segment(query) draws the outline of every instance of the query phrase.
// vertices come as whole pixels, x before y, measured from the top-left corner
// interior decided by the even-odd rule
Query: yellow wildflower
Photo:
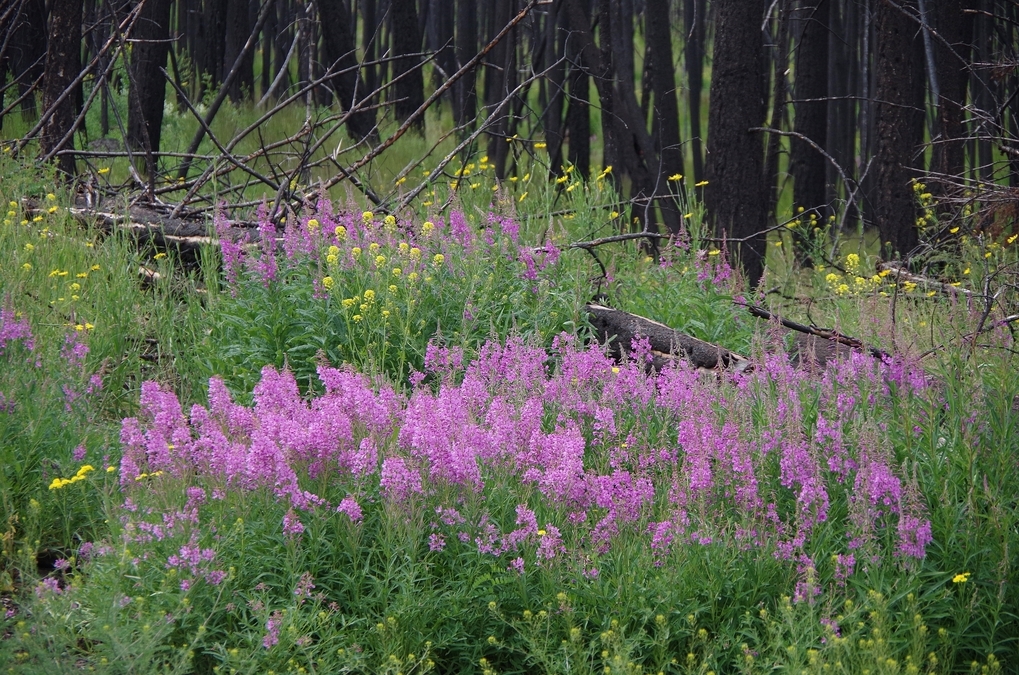
[[[167,254],[164,252],[160,252],[155,255],[153,258],[157,260],[162,259],[167,257]]]
[[[369,289],[364,292],[364,299],[366,303],[370,303],[374,301],[376,293],[371,289]]]
[[[49,201],[56,201],[57,198],[56,198],[55,194],[49,192],[46,196],[46,200]]]
[[[330,276],[325,276],[322,280],[322,284],[325,289],[332,289],[334,285],[334,279]]]
[[[347,232],[345,226],[339,225],[334,229],[334,233],[338,240],[342,241],[345,240]]]
[[[671,181],[676,182],[682,180],[683,176],[682,174],[678,173],[668,176],[668,180]]]
[[[351,250],[351,254],[355,259],[359,257],[362,251],[360,247],[353,247]]]
[[[967,582],[972,573],[969,572],[966,572],[955,575],[952,580],[953,583],[958,584]]]
[[[362,214],[362,222],[366,224],[371,223],[374,219],[374,214],[370,211],[364,211]]]
[[[422,226],[422,231],[426,234],[431,233],[435,227],[433,222],[429,221],[425,221]]]
[[[433,258],[433,262],[435,265],[439,265],[443,264],[444,260],[444,255],[440,253],[441,254],[435,254]]]
[[[109,173],[110,169],[109,167],[103,167],[98,170],[99,175],[104,175],[108,173]]]
[[[708,185],[708,181],[706,180],[702,180],[702,181],[695,183],[695,187],[703,187],[707,185]]]

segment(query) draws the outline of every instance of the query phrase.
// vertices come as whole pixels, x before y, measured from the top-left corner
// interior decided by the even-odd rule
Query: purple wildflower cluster
[[[5,302],[0,309],[0,356],[3,356],[5,352],[14,342],[19,341],[30,352],[34,350],[34,341],[30,325],[27,318],[19,318],[16,312]]]
[[[923,395],[928,387],[922,374],[903,365],[856,356],[830,368],[818,384],[776,355],[752,374],[733,375],[727,385],[682,366],[649,376],[640,357],[617,366],[597,347],[584,348],[566,334],[555,341],[553,372],[546,352],[516,340],[485,345],[477,359],[467,364],[455,349],[430,348],[426,366],[436,385],[418,385],[406,396],[350,370],[318,367],[325,394],[305,400],[291,374],[265,367],[251,408],[235,403],[221,380],[210,380],[209,407],[194,406],[186,416],[175,396],[151,381],[142,386],[140,417],[123,420],[121,482],[129,498],[140,487],[139,477],[160,473],[167,486],[198,482],[217,493],[268,489],[286,506],[283,530],[294,538],[306,530],[301,518],[337,514],[356,526],[373,505],[408,515],[425,511],[435,515],[426,534],[430,551],[439,553],[456,544],[502,558],[509,568],[523,573],[527,565],[574,564],[588,576],[597,576],[598,560],[622,537],[642,541],[658,564],[666,564],[676,547],[719,544],[766,550],[798,567],[797,600],[813,601],[820,588],[809,541],[821,529],[843,543],[835,574],[842,584],[862,558],[875,565],[892,555],[905,563],[923,556],[932,534],[922,504],[880,433],[892,388],[901,396]],[[502,522],[484,506],[487,493],[509,489],[522,496],[513,523]],[[192,575],[199,574],[204,553],[190,544],[167,562]],[[195,514],[206,493],[192,485],[187,499]],[[320,495],[302,486],[330,486]],[[764,410],[769,420],[752,422]]]

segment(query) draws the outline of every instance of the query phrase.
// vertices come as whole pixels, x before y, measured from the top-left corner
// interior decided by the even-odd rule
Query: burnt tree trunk
[[[768,126],[774,129],[787,129],[789,89],[790,46],[789,17],[789,9],[791,4],[790,0],[781,0],[775,3],[773,11],[778,18],[768,22],[774,26],[774,38],[767,40],[775,46],[771,50],[770,67],[764,68],[764,78],[772,77],[771,100],[772,105]],[[783,181],[779,173],[779,158],[782,153],[781,138],[778,134],[770,134],[764,139],[765,147],[764,174],[767,199],[767,212],[773,215],[783,186]]]
[[[19,95],[24,95],[29,92],[34,82],[43,74],[45,61],[47,54],[47,24],[45,0],[27,0],[22,6],[19,13],[12,19],[7,58],[9,70],[17,82]],[[23,119],[34,119],[37,115],[35,95],[27,95],[22,101],[20,108]]]
[[[394,108],[397,119],[402,122],[409,118],[424,102],[423,78],[419,57],[411,56],[421,51],[422,40],[415,0],[391,0],[390,13],[390,21],[395,59],[393,63],[393,94],[395,98]],[[419,133],[424,131],[424,117],[418,117],[413,126]]]
[[[590,121],[590,78],[581,63],[581,50],[578,46],[578,41],[571,36],[572,26],[567,12],[560,10],[562,14],[561,20],[564,31],[565,44],[564,51],[569,64],[569,72],[567,83],[569,99],[566,114],[566,135],[569,139],[567,160],[586,181],[590,175],[591,154],[590,141],[591,128]],[[582,3],[580,10],[585,22],[589,21],[586,3]]]
[[[825,143],[827,124],[827,101],[823,100],[827,95],[827,79],[830,0],[802,0],[794,15],[795,31],[799,36],[795,49],[794,112],[794,130],[823,148]],[[821,153],[799,138],[792,138],[790,150],[791,173],[794,181],[794,204],[808,209],[822,207],[826,202],[826,161]]]
[[[544,18],[543,31],[541,37],[544,42],[544,51],[546,63],[551,63],[551,70],[548,80],[548,88],[547,101],[544,108],[542,123],[548,148],[550,174],[554,176],[562,175],[564,137],[563,132],[563,118],[566,66],[565,61],[561,60],[565,46],[564,41],[560,36],[565,36],[565,31],[560,31],[559,6],[553,5],[548,8]]]
[[[329,79],[329,86],[333,89],[342,108],[348,110],[359,104],[368,93],[358,71],[354,45],[354,35],[349,19],[349,14],[337,3],[327,0],[314,0],[318,11],[322,30],[324,52],[328,61],[327,66],[338,72]],[[373,110],[359,110],[351,115],[347,123],[351,135],[358,140],[369,139],[377,142],[378,133],[375,127],[375,115]]]
[[[205,2],[203,15],[199,30],[200,35],[195,56],[198,71],[204,74],[206,78],[199,78],[199,97],[204,93],[206,85],[215,90],[225,77],[223,69],[225,37],[226,33],[226,3],[221,1],[209,1]]]
[[[664,184],[671,175],[684,173],[684,163],[679,126],[679,114],[671,38],[671,26],[668,0],[646,0],[645,17],[647,39],[651,66],[651,87],[654,101],[652,112],[655,145],[660,157],[660,179]]]
[[[361,43],[363,58],[366,63],[361,70],[367,93],[373,92],[378,86],[378,80],[377,76],[378,68],[370,63],[377,58],[379,35],[379,29],[377,0],[357,0],[362,18],[362,26]]]
[[[51,113],[41,130],[40,139],[41,156],[56,150],[62,140],[72,129],[76,116],[75,95],[63,96],[81,70],[81,33],[84,5],[83,1],[65,0],[54,4],[50,14],[47,49],[45,63],[42,105],[44,111]],[[58,156],[58,168],[70,177],[76,173],[74,155],[66,154]],[[69,145],[73,147],[73,137]]]
[[[127,133],[127,142],[134,147],[147,152],[159,152],[166,86],[166,81],[161,71],[166,65],[169,48],[171,0],[146,0],[131,33],[134,40],[131,51],[129,107]],[[155,168],[149,167],[150,172]]]
[[[716,0],[716,26],[709,112],[706,206],[717,235],[745,240],[734,247],[742,268],[752,284],[756,284],[763,273],[766,241],[762,232],[766,219],[766,198],[763,181],[763,147],[760,135],[749,129],[761,126],[765,115],[765,87],[762,75],[763,41],[761,28],[764,6],[760,0]]]
[[[254,26],[256,17],[252,15],[250,0],[226,0],[226,26],[222,71],[224,79],[241,53]],[[240,63],[238,75],[231,82],[228,91],[229,98],[236,103],[251,97],[254,87],[253,67],[254,63],[254,50],[249,50]]]
[[[876,57],[876,124],[877,144],[875,162],[876,173],[874,219],[884,246],[901,255],[907,255],[917,245],[916,210],[911,181],[916,175],[916,154],[923,140],[924,120],[924,75],[925,71],[922,41],[917,29],[917,23],[886,0],[881,0],[876,7],[877,32]]]
[[[973,26],[973,14],[964,10],[974,9],[972,0],[965,0],[957,6],[953,3],[938,3],[934,5],[936,29],[945,42],[934,41],[937,78],[940,90],[941,100],[936,102],[939,122],[940,138],[934,140],[930,167],[932,172],[962,177],[965,166],[965,136],[964,109],[967,97],[969,61],[972,50]]]
[[[704,177],[704,165],[702,143],[701,116],[701,99],[703,91],[703,75],[706,15],[706,0],[684,0],[684,16],[686,36],[685,53],[685,63],[688,81],[688,102],[690,114],[690,130],[692,161],[695,183],[701,182]]]
[[[485,104],[491,109],[508,96],[512,87],[511,70],[515,71],[515,43],[519,33],[515,27],[510,34],[493,48],[490,53],[490,63],[494,66],[486,70],[484,93]],[[508,110],[503,107],[503,112],[498,115],[490,126],[487,152],[494,167],[496,176],[501,179],[505,179],[509,147],[507,142],[510,119]],[[488,9],[488,40],[492,39],[512,18],[515,4],[513,0],[494,0]]]
[[[457,0],[456,13],[456,28],[454,49],[455,61],[457,70],[470,61],[477,52],[478,44],[478,29],[477,6],[474,0]],[[474,119],[477,107],[476,98],[476,71],[472,69],[462,76],[453,86],[454,118],[457,125],[465,125]]]

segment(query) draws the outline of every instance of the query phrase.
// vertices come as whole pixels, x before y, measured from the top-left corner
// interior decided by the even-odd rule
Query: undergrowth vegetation
[[[274,224],[263,209],[251,241],[222,240],[198,271],[179,268],[172,254],[138,249],[129,237],[77,225],[48,178],[0,157],[6,213],[0,234],[0,474],[2,493],[0,660],[7,672],[387,673],[864,673],[999,672],[1019,658],[1019,592],[1012,582],[1019,543],[1019,416],[1012,403],[1019,390],[1012,333],[977,297],[941,293],[878,271],[866,250],[842,247],[835,260],[767,280],[807,295],[809,306],[775,301],[771,308],[799,319],[798,311],[896,355],[884,362],[859,353],[820,370],[794,367],[774,326],[757,323],[732,301],[772,302],[733,272],[724,249],[704,240],[697,204],[686,204],[685,234],[650,251],[634,241],[584,248],[570,245],[619,232],[618,202],[604,179],[490,183],[482,160],[456,177],[470,182],[451,208],[385,216],[321,200],[315,211]],[[617,363],[591,337],[582,306],[594,297],[753,357],[753,371],[717,374],[679,365],[654,373],[646,343]],[[945,285],[981,293],[1015,275],[1015,237],[1008,231],[995,239],[968,235],[944,270]],[[772,262],[794,246],[787,233],[772,239]],[[144,289],[136,276],[142,263],[161,274]]]

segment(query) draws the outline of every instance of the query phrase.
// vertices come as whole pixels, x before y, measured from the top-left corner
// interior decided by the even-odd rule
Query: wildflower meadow
[[[893,673],[1014,672],[1019,659],[1019,508],[1019,378],[1010,323],[990,324],[978,298],[929,290],[878,270],[865,247],[842,244],[836,267],[793,268],[787,231],[772,237],[768,281],[811,293],[813,315],[892,354],[886,360],[857,352],[821,367],[790,360],[777,325],[752,318],[737,303],[780,303],[733,271],[725,248],[702,240],[698,205],[688,201],[684,233],[650,253],[635,240],[591,250],[571,245],[619,228],[611,187],[596,180],[472,188],[446,212],[378,214],[324,197],[307,214],[274,219],[264,203],[248,239],[229,239],[222,215],[209,224],[222,237],[203,252],[198,268],[183,268],[171,252],[136,247],[129,235],[81,225],[68,211],[71,198],[23,170],[0,191],[8,210],[0,234],[0,598],[0,663],[5,673],[203,673]],[[696,370],[680,360],[657,372],[649,343],[638,340],[620,362],[592,336],[583,305],[595,296],[748,356],[755,366],[742,372]],[[965,291],[1016,273],[1015,236],[965,240],[945,284]],[[159,270],[156,282],[139,284],[138,266]],[[570,209],[566,217],[546,216],[560,197]]]

